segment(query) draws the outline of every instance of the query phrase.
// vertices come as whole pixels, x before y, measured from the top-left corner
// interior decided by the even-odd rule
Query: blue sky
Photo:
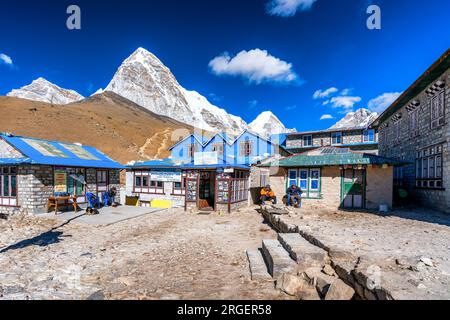
[[[209,98],[211,102],[250,122],[262,111],[271,110],[289,127],[301,130],[315,130],[329,127],[346,112],[368,106],[374,110],[380,110],[406,88],[432,64],[450,45],[450,0],[413,1],[409,0],[244,0],[220,0],[86,1],[19,1],[2,1],[0,19],[0,96],[41,76],[64,88],[73,89],[86,96],[107,85],[121,62],[140,46],[156,54],[173,72],[182,86],[199,92]],[[71,31],[66,28],[66,9],[71,4],[80,5],[82,30]],[[367,8],[371,3],[381,7],[382,30],[369,30],[366,26]]]

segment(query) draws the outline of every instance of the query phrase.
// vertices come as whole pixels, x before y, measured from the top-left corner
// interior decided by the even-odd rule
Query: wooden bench
[[[66,196],[62,197],[50,197],[48,198],[47,207],[47,211],[49,214],[51,208],[55,208],[55,216],[58,212],[58,208],[60,207],[64,207],[68,209],[71,206],[73,206],[74,212],[78,212],[77,197],[75,196]],[[69,202],[72,201],[72,203]],[[62,202],[64,203],[59,203]]]

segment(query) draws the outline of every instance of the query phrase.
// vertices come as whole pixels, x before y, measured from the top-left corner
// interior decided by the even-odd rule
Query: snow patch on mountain
[[[49,103],[61,105],[64,105],[79,101],[84,99],[84,97],[76,92],[72,90],[64,89],[52,83],[41,77],[35,80],[30,84],[23,87],[19,89],[15,89],[8,93],[7,96],[20,98],[29,100]]]
[[[329,129],[355,128],[366,128],[378,117],[378,113],[369,110],[364,108],[362,108],[356,111],[348,113],[347,115],[333,126]]]

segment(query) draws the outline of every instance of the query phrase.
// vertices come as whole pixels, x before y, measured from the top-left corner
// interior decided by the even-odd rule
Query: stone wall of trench
[[[269,214],[268,212],[262,211],[264,219],[279,233],[298,233],[304,238],[314,245],[323,249],[328,252],[331,261],[331,265],[340,279],[350,286],[353,287],[359,299],[370,300],[394,300],[390,292],[386,289],[380,286],[376,286],[372,278],[370,262],[366,261],[359,257],[356,257],[350,253],[342,250],[335,246],[331,246],[313,235],[303,230],[297,225],[288,223],[282,215]]]

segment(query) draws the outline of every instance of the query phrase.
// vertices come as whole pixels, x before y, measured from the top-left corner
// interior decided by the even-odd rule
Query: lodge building
[[[125,168],[94,148],[77,144],[58,142],[18,136],[14,136],[10,134],[0,134],[0,214],[41,214],[47,211],[48,199],[58,194],[66,194],[76,197],[76,202],[82,205],[87,203],[86,193],[91,192],[100,196],[104,192],[115,186],[120,193],[120,171]]]
[[[394,179],[395,189],[394,193],[396,202],[401,202],[399,195],[399,190],[405,190],[408,194],[408,201],[416,204],[446,212],[450,212],[450,182],[448,178],[450,174],[449,150],[450,132],[450,48],[394,102],[373,124],[373,128],[379,130],[379,153],[383,156],[409,162],[408,166],[395,168]]]

